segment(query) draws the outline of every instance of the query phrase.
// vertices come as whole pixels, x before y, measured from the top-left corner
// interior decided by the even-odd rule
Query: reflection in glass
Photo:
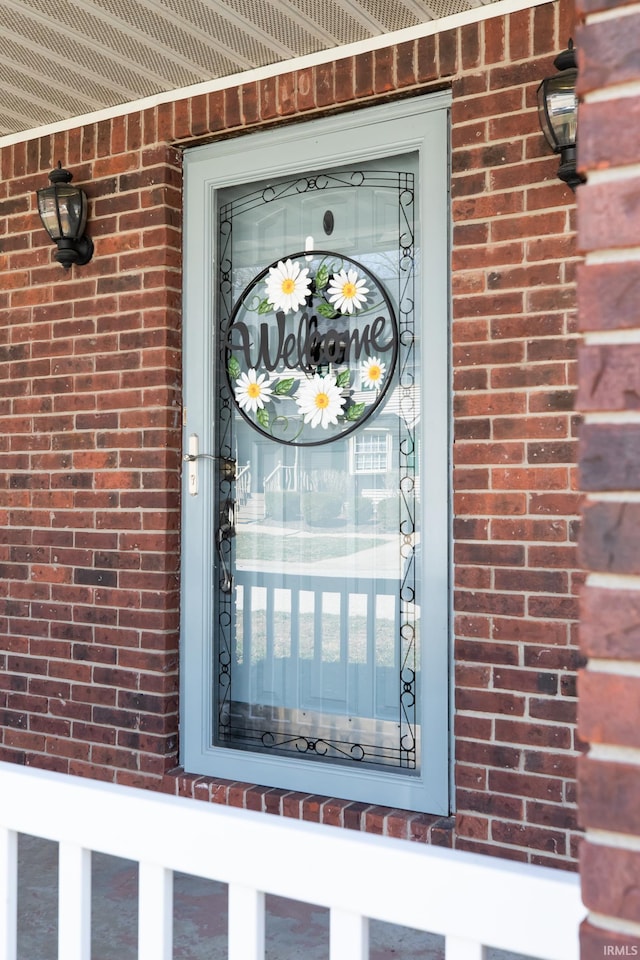
[[[417,699],[419,602],[415,553],[419,543],[419,394],[415,376],[420,348],[415,329],[416,249],[415,157],[411,155],[331,173],[224,191],[220,211],[220,261],[218,405],[219,455],[237,461],[235,481],[219,476],[219,501],[236,500],[235,529],[219,539],[220,569],[232,570],[232,589],[217,597],[214,742],[219,745],[339,764],[370,765],[407,773],[420,771],[420,713]],[[306,445],[282,442],[250,406],[262,369],[246,367],[245,381],[230,362],[230,332],[238,314],[238,303],[258,276],[257,299],[247,301],[272,323],[300,325],[309,304],[299,303],[279,315],[259,299],[267,266],[305,248],[305,239],[319,235],[328,206],[336,213],[330,245],[364,267],[385,292],[397,320],[397,362],[389,365],[385,397],[363,423],[333,431],[330,442]],[[331,376],[349,398],[343,409],[369,398],[385,373],[378,356],[363,354],[344,359],[337,352],[322,371],[291,372],[288,366],[268,372],[270,384],[316,375]],[[367,304],[353,295],[350,312],[328,319],[335,329],[353,330]],[[294,398],[298,384],[284,384]]]

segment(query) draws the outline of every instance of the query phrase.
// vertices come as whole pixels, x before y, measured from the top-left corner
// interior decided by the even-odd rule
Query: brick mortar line
[[[582,343],[587,347],[612,347],[636,346],[640,345],[640,329],[636,328],[631,328],[623,330],[584,331],[581,338]]]
[[[636,591],[640,589],[640,575],[626,574],[612,574],[601,572],[587,572],[587,578],[584,586],[602,589]]]
[[[503,797],[522,800],[526,804],[534,804],[553,807],[562,810],[568,808],[574,811],[578,809],[578,805],[577,801],[573,802],[562,800],[541,799],[533,797],[520,797],[516,795],[493,790],[481,791],[481,793],[489,793]],[[508,813],[499,815],[493,812],[489,813],[474,810],[473,808],[459,807],[457,813],[471,814],[484,817],[501,822],[502,820],[518,824],[522,823],[523,821]],[[549,827],[552,829],[574,830],[574,827]],[[460,786],[460,790],[468,792],[468,788]],[[571,783],[572,781],[568,778],[564,778],[565,782]],[[543,828],[547,827],[547,824],[538,824]],[[525,822],[533,824],[533,822],[528,820]]]
[[[456,840],[469,840],[475,843],[479,843],[487,845],[494,844],[499,845],[504,849],[515,850],[528,854],[527,862],[532,863],[532,858],[545,856],[567,863],[574,863],[571,853],[560,854],[553,850],[546,850],[543,848],[537,848],[516,843],[511,843],[505,839],[492,837],[487,839],[460,837],[456,833]],[[569,837],[574,835],[582,837],[582,832],[573,828],[553,828],[557,833],[566,834],[565,839],[569,839]],[[539,827],[534,824],[525,824],[522,829],[539,829],[544,830],[552,828]],[[454,840],[454,847],[458,845]]]
[[[506,821],[516,823],[532,823],[525,815],[523,821],[515,815],[493,813],[487,814],[476,809],[477,799],[477,794],[484,795],[489,794],[493,797],[497,796],[514,800],[521,800],[524,804],[531,803],[555,808],[560,812],[568,808],[575,812],[578,808],[577,802],[571,802],[563,799],[557,800],[546,798],[522,796],[491,788],[482,789],[478,788],[473,791],[475,800],[469,801],[469,807],[458,805],[458,813],[470,814],[490,817],[499,821]],[[573,785],[574,779],[567,777],[546,777],[566,785]],[[508,772],[523,776],[534,776],[527,770],[509,768]],[[476,764],[469,763],[465,761],[463,766],[483,769],[483,767]],[[504,772],[504,768],[498,767],[490,767],[488,772]],[[460,791],[470,792],[468,787],[459,786]],[[572,826],[558,829],[576,829]],[[547,824],[540,824],[541,827]]]
[[[619,919],[618,917],[610,916],[589,911],[588,918],[590,923],[595,927],[608,933],[617,933],[626,934],[631,936],[640,937],[640,923],[636,923]]]
[[[460,339],[452,338],[454,347],[463,348],[467,346],[471,347],[476,345],[485,347],[489,344],[509,345],[520,344],[526,345],[533,340],[537,343],[551,343],[558,341],[573,343],[581,343],[586,336],[577,331],[570,331],[565,334],[557,333],[531,335],[527,336],[491,337],[480,339]],[[567,363],[574,363],[576,358],[562,356],[545,360],[530,360],[530,364]],[[482,367],[500,369],[506,366],[522,366],[512,359],[503,363],[491,362],[481,365]],[[469,322],[469,318],[459,317],[453,320],[454,328],[456,324],[462,325]],[[466,299],[475,297],[479,294],[456,294],[453,299]],[[456,364],[454,369],[469,367],[475,367],[479,364]],[[571,318],[566,315],[574,311],[559,311],[559,315],[565,313],[565,320]],[[530,389],[542,388],[546,385],[531,384]],[[547,315],[548,311],[540,311],[530,316]],[[514,287],[509,292],[522,291],[522,288]],[[484,322],[485,317],[481,316],[474,322]],[[75,339],[82,339],[82,335],[78,335]],[[489,295],[495,291],[486,290]],[[478,271],[468,271],[474,274]]]
[[[479,513],[475,511],[463,513],[458,511],[455,519],[462,520],[469,517],[478,520],[546,520],[556,517],[556,514],[536,513]],[[548,494],[552,496],[556,494],[564,496],[568,493],[575,494],[576,498],[585,496],[569,488],[564,488],[560,490],[511,490],[510,493],[521,493],[527,496],[538,496]],[[622,503],[633,501],[633,495],[629,493],[629,501],[622,500],[623,494],[609,495],[601,493],[602,500],[618,500]],[[558,519],[566,519],[577,520],[581,517],[579,513],[562,514]],[[505,493],[504,489],[492,491],[483,487],[483,491],[471,490],[473,495],[479,492],[484,493]],[[466,491],[462,490],[458,492],[462,497]],[[498,543],[509,543],[509,541],[498,540]],[[640,492],[635,497],[640,501]],[[478,540],[474,543],[489,542]],[[472,421],[479,418],[471,417]],[[45,530],[50,528],[44,526]]]
[[[610,87],[590,91],[583,95],[583,101],[587,104],[610,103],[615,103],[621,100],[636,98],[640,93],[640,81],[636,80],[632,80]],[[621,6],[616,6],[611,12],[617,16],[622,12]]]
[[[567,590],[559,592],[548,590],[523,590],[518,587],[498,587],[494,586],[482,587],[469,587],[465,585],[455,586],[456,593],[473,594],[480,593],[515,594],[528,599],[532,597],[572,597],[578,595]],[[574,571],[568,571],[563,567],[530,567],[525,564],[517,568],[509,564],[502,566],[488,566],[482,568],[489,570],[515,570],[519,573],[525,571],[529,573],[556,573],[560,574],[569,572],[582,573],[581,567],[576,567]],[[540,620],[555,620],[555,617],[520,617],[519,620],[528,620],[536,623]],[[472,568],[478,565],[470,562],[462,564],[465,568]],[[544,644],[537,643],[532,646],[544,646]],[[479,544],[487,541],[474,541]],[[456,567],[461,566],[456,563]]]
[[[586,267],[596,267],[611,264],[626,264],[640,260],[640,246],[629,246],[612,249],[610,248],[602,248],[586,251],[584,255],[584,259]]]
[[[464,741],[485,746],[509,747],[516,750],[547,754],[554,757],[560,755],[564,758],[577,759],[583,756],[582,752],[570,747],[563,748],[524,744],[517,742],[492,739],[490,740],[480,740]],[[529,770],[521,766],[515,767],[507,767],[483,763],[475,763],[471,760],[460,759],[455,762],[463,765],[494,772],[505,772],[534,777],[541,780],[552,780],[571,785],[575,782],[575,776],[552,773],[541,773]],[[491,790],[490,793],[500,793],[501,795],[514,796],[519,799],[530,801],[537,798],[522,797],[518,794],[507,793],[497,790]],[[556,803],[562,807],[565,801],[555,801],[545,798],[543,802]]]
[[[603,170],[590,169],[588,174],[589,178],[589,187],[596,188],[603,185],[623,184],[629,181],[636,181],[640,175],[640,163],[631,163]]]
[[[150,668],[137,668],[129,667],[108,661],[81,659],[70,659],[53,656],[42,656],[26,654],[13,654],[9,651],[6,656],[28,657],[34,660],[43,660],[47,662],[79,665],[83,664],[91,668],[108,669],[136,674],[144,676],[161,677],[169,679],[180,674],[177,666],[168,671]],[[44,680],[57,681],[65,679],[56,675],[46,674],[34,674],[15,671],[11,675],[28,679],[40,678]],[[96,682],[96,688],[104,689],[122,690],[128,692],[135,688]],[[2,688],[7,695],[25,695],[24,691],[14,690],[10,688]],[[72,685],[86,686],[86,681],[74,679],[64,680]],[[137,647],[126,648],[122,647],[112,649],[127,650],[141,653],[143,648]],[[177,691],[157,694],[161,696],[173,696]],[[16,709],[20,712],[39,713],[40,711]],[[96,646],[92,642],[84,645]],[[50,638],[45,638],[45,642],[50,642]],[[65,643],[69,641],[55,641]],[[151,693],[155,691],[144,691]],[[27,695],[37,696],[32,694]]]
[[[520,396],[528,397],[561,390],[566,393],[576,393],[577,388],[570,380],[565,383],[552,383],[534,384],[524,387],[489,387],[482,389],[475,387],[457,387],[453,392],[456,397],[480,396],[485,399],[496,393],[505,396],[516,393]],[[487,365],[478,363],[456,364],[453,369],[454,375],[459,371],[471,371],[483,370],[489,373],[501,373],[506,370],[534,366],[538,362],[543,369],[551,363],[566,364],[573,368],[577,360],[553,360],[521,361]],[[575,410],[534,410],[511,413],[486,413],[487,419],[492,420],[502,417],[525,417],[534,414],[541,417],[571,417],[581,414]],[[558,438],[552,437],[523,437],[514,439],[509,438],[507,442],[517,443],[521,440],[528,443],[551,442]],[[456,413],[456,420],[466,420],[477,418],[478,414],[462,414]],[[486,443],[491,441],[485,440],[470,440],[463,438],[460,443]],[[625,411],[625,416],[640,417],[635,411]],[[455,343],[454,347],[464,347],[467,341],[463,343]],[[21,382],[35,379],[32,377],[22,377]],[[31,414],[35,416],[51,416],[51,414]],[[502,340],[494,340],[489,343],[502,343]],[[607,416],[615,416],[615,413],[608,413]],[[55,394],[44,394],[44,396],[55,396]],[[587,412],[581,416],[590,416]]]
[[[617,831],[611,831],[599,828],[587,827],[585,833],[585,839],[597,846],[604,846],[616,849],[621,849],[636,852],[640,852],[640,837],[636,834],[627,834]]]
[[[631,4],[627,7],[622,7],[617,5],[612,9],[605,9],[591,13],[587,13],[585,17],[585,24],[589,26],[611,20],[619,20],[624,17],[640,13],[640,4],[636,2]]]
[[[515,672],[534,675],[541,674],[559,676],[564,676],[569,672],[561,668],[555,667],[543,669],[526,665],[515,667],[500,665],[493,665],[493,670]],[[538,698],[547,698],[552,700],[557,698],[557,694],[544,693],[543,691],[533,691],[513,690],[510,688],[491,686],[476,686],[471,683],[465,683],[463,689],[492,691],[497,692],[514,692],[518,694]],[[455,662],[465,664],[469,662],[463,659]],[[546,649],[543,643],[543,648]]]
[[[477,537],[453,536],[453,544],[467,544],[475,546],[482,544],[489,546],[505,544],[519,546],[551,549],[555,546],[567,549],[577,549],[576,542],[567,538],[558,540],[538,539],[525,540],[521,539],[492,539]],[[558,515],[554,513],[552,522],[567,521],[572,522],[578,518],[579,514]],[[455,564],[457,568],[478,567],[477,561],[460,561]],[[482,515],[490,521],[496,520],[509,522],[510,518],[502,515]],[[482,565],[489,569],[503,569],[505,565],[491,564]],[[563,572],[567,570],[565,566],[561,568],[534,568],[543,570],[554,569]],[[582,566],[576,566],[573,570],[584,573]],[[466,515],[458,515],[458,519],[464,519]],[[479,468],[484,468],[486,464],[478,464]],[[640,584],[634,582],[634,588],[637,588]],[[508,564],[508,569],[513,568],[513,564]],[[544,517],[540,517],[540,522],[544,522]],[[518,570],[523,568],[519,565]]]
[[[601,674],[640,678],[640,663],[636,661],[625,659],[615,660],[591,655],[585,667],[586,671],[595,675]]]
[[[603,503],[609,503],[622,505],[626,504],[630,505],[640,503],[640,491],[635,490],[631,491],[587,491],[585,495],[588,506],[592,504]]]
[[[628,747],[616,745],[610,745],[602,743],[591,743],[588,756],[589,760],[598,763],[604,763],[627,764],[640,767],[640,748]]]
[[[519,263],[510,263],[472,267],[461,267],[455,269],[455,277],[462,277],[479,275],[483,276],[499,271],[509,271],[520,270],[525,266],[553,266],[566,263],[579,264],[583,263],[583,258],[579,257],[574,258],[568,257],[562,260],[557,258],[529,259],[525,258]],[[518,238],[515,242],[524,244],[539,241],[539,237],[531,235]],[[491,246],[512,249],[514,241],[495,241]],[[464,244],[453,248],[457,251],[464,249],[482,249],[483,244]],[[485,222],[489,223],[492,221],[480,218],[461,221],[456,222],[460,225]],[[562,240],[565,236],[564,232],[544,236],[544,240]],[[569,284],[550,284],[544,286],[574,286],[573,282]],[[465,297],[473,294],[455,293],[454,297]],[[510,290],[523,290],[522,286],[511,288],[499,288]],[[542,334],[540,339],[551,336]],[[488,195],[483,192],[480,196],[484,197]],[[497,222],[505,218],[495,218]],[[536,290],[542,288],[536,286]]]
[[[560,722],[543,718],[538,719],[525,714],[505,714],[494,711],[488,712],[483,712],[476,710],[460,708],[455,711],[455,716],[494,721],[499,720],[527,726],[537,726],[574,731],[578,724],[574,721],[564,721]],[[573,747],[562,747],[524,743],[520,741],[500,740],[492,733],[489,740],[478,737],[470,737],[456,736],[456,740],[463,740],[467,742],[508,746],[520,746],[526,749],[554,753],[572,753],[577,757],[582,755],[583,751]],[[501,690],[502,693],[523,697],[527,696],[521,691]],[[546,699],[551,701],[560,699],[549,695]],[[575,703],[577,698],[571,698],[571,703]],[[465,687],[462,689],[478,689]],[[498,692],[492,689],[488,692]],[[534,693],[527,695],[535,697]],[[546,774],[533,774],[538,775],[546,776]]]

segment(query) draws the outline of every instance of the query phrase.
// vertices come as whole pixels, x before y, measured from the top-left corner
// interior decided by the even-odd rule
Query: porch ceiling
[[[202,82],[217,79],[416,26],[493,2],[489,0],[55,0],[0,0],[0,136],[7,136]]]

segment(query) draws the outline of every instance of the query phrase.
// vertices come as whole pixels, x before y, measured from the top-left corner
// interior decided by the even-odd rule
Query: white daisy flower
[[[305,380],[301,382],[296,399],[299,408],[304,417],[304,422],[309,424],[314,428],[319,425],[326,430],[328,424],[337,424],[337,418],[346,402],[346,397],[341,396],[341,390],[336,384],[336,379],[331,373],[324,376],[315,376],[310,380]]]
[[[384,378],[386,368],[386,364],[376,357],[363,361],[361,371],[362,386],[373,389],[380,387]]]
[[[248,374],[244,373],[236,380],[235,397],[241,409],[247,412],[256,413],[257,409],[262,409],[271,397],[272,389],[266,373],[257,377],[255,368],[250,368]]]
[[[333,274],[328,287],[329,300],[337,310],[350,314],[361,307],[366,301],[366,294],[369,292],[364,279],[358,279],[358,273],[354,270],[345,271],[343,268],[339,273]]]
[[[286,262],[281,261],[274,267],[269,267],[269,276],[266,282],[266,291],[268,303],[273,304],[275,310],[282,310],[285,314],[290,311],[294,311],[304,303],[309,293],[309,288],[311,281],[308,276],[309,270],[300,268],[299,264],[287,259]]]

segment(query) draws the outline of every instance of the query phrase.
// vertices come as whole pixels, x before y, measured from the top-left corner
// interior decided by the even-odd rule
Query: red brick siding
[[[2,343],[2,543],[0,547],[2,636],[1,756],[65,771],[140,784],[163,775],[177,744],[177,663],[180,436],[180,244],[181,177],[177,150],[162,145],[142,149],[132,117],[125,137],[122,120],[3,150],[1,291]],[[34,212],[34,173],[52,165],[63,158],[90,195],[91,233],[98,252],[90,265],[65,275],[55,262]],[[90,152],[121,152],[82,163],[90,142]]]
[[[574,628],[580,579],[575,550],[577,498],[575,474],[576,448],[573,397],[575,378],[574,272],[576,261],[573,195],[555,180],[557,161],[542,145],[535,103],[536,84],[552,69],[550,51],[564,48],[569,29],[563,11],[547,5],[509,17],[505,30],[469,27],[461,38],[464,74],[453,83],[453,253],[454,517],[457,799],[456,846],[484,852],[497,845],[502,855],[544,863],[575,856],[574,720],[575,692],[572,674],[577,662]]]
[[[587,832],[581,850],[583,900],[596,917],[583,925],[581,943],[583,960],[594,960],[605,955],[640,955],[640,913],[638,895],[640,822],[639,817],[640,739],[638,735],[640,570],[638,522],[640,355],[639,270],[640,222],[638,218],[640,141],[638,118],[640,114],[640,65],[637,40],[640,21],[639,4],[612,5],[603,0],[580,0],[580,11],[586,21],[577,34],[580,70],[579,89],[583,96],[597,92],[598,99],[585,102],[580,110],[579,157],[589,182],[580,190],[578,208],[579,244],[589,258],[578,274],[579,318],[585,341],[580,353],[578,405],[586,417],[580,440],[580,484],[588,492],[580,541],[581,557],[589,575],[581,600],[580,649],[589,662],[580,679],[579,733],[591,746],[589,755],[581,760],[579,781],[580,819]]]
[[[574,196],[556,179],[557,159],[550,155],[538,126],[534,91],[571,32],[571,8],[550,4],[379,51],[181,101],[4,149],[0,158],[0,356],[4,389],[0,402],[2,482],[1,623],[0,757],[226,803],[526,860],[570,866],[575,855],[574,626],[579,578],[574,543],[578,507],[574,473]],[[453,92],[452,135],[455,595],[457,817],[447,819],[181,774],[177,764],[180,415],[180,146],[276,123],[450,86]],[[36,216],[34,191],[59,158],[89,193],[96,254],[90,265],[62,274]]]

